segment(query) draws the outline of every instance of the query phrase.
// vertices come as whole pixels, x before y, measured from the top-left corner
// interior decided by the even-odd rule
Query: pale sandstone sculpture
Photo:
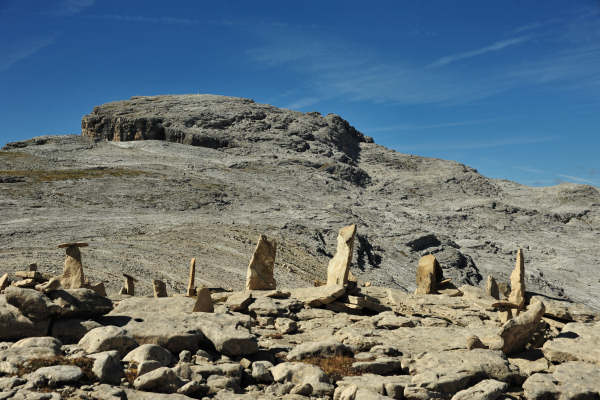
[[[487,278],[486,285],[486,293],[492,297],[499,300],[500,298],[500,293],[498,285],[496,281],[493,276],[489,275]]]
[[[56,276],[51,278],[51,279],[44,283],[36,285],[35,288],[37,290],[45,293],[57,290],[61,287],[61,278],[60,276]]]
[[[163,281],[159,280],[153,280],[153,283],[154,297],[165,297],[169,296],[167,294],[166,285]],[[189,290],[188,288],[188,292],[189,294]]]
[[[0,278],[0,291],[4,291],[3,290],[10,285],[10,281],[8,277],[8,273],[6,273],[1,277]]]
[[[66,256],[64,264],[63,274],[61,278],[61,286],[66,289],[71,289],[82,288],[85,284],[85,280],[79,247],[88,247],[87,243],[76,242],[72,243],[64,243],[59,245],[58,248],[66,248]]]
[[[189,297],[192,297],[196,295],[195,280],[195,269],[196,259],[192,258],[190,262],[189,276],[188,281],[187,293],[185,294]]]
[[[354,224],[341,228],[339,231],[337,239],[337,248],[335,256],[329,261],[327,272],[327,285],[346,285],[348,282],[349,267],[351,262],[353,250],[354,240],[356,232],[356,225]]]
[[[525,304],[525,287],[524,264],[523,253],[521,249],[519,249],[517,255],[515,268],[514,269],[510,276],[511,290],[508,301],[518,306],[519,309],[523,308]]]
[[[416,278],[417,288],[414,294],[431,294],[436,293],[439,283],[443,281],[443,272],[435,256],[431,255],[422,256],[419,261],[416,273]]]
[[[201,287],[197,289],[197,295],[196,302],[193,309],[193,312],[208,312],[212,313],[214,310],[211,295],[209,289],[205,287]]]
[[[132,296],[134,296],[135,292],[135,282],[138,280],[136,279],[130,275],[123,273],[123,277],[125,278],[125,287],[121,289],[121,294],[126,294]]]
[[[276,289],[276,284],[273,273],[276,254],[276,241],[273,239],[269,240],[265,235],[260,235],[254,252],[247,269],[246,290],[271,290]]]
[[[506,354],[516,353],[524,349],[527,344],[531,339],[536,330],[545,310],[545,305],[538,301],[531,304],[527,310],[516,317],[506,322],[500,329],[498,333],[501,339],[501,350]]]

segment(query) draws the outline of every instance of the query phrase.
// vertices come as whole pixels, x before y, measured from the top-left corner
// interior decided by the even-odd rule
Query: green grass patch
[[[47,182],[67,180],[90,179],[109,177],[133,177],[148,174],[144,171],[115,168],[97,168],[95,169],[72,169],[50,170],[0,170],[0,177],[13,176],[25,177],[36,182]]]

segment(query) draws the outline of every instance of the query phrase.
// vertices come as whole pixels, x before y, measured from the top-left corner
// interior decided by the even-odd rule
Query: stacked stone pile
[[[0,399],[193,399],[324,399],[347,400],[378,399],[482,399],[597,399],[600,395],[600,316],[581,306],[525,292],[523,252],[519,251],[510,290],[502,294],[492,277],[485,289],[467,285],[456,287],[443,276],[438,260],[426,254],[417,267],[417,293],[408,293],[353,280],[349,269],[356,228],[353,224],[340,230],[337,251],[328,266],[326,285],[292,289],[277,288],[273,275],[277,248],[275,240],[261,235],[249,264],[246,290],[234,292],[195,286],[196,268],[192,259],[186,294],[168,295],[160,281],[154,281],[155,297],[134,296],[130,286],[113,301],[88,288],[65,289],[60,278],[57,288],[6,286],[0,300]]]

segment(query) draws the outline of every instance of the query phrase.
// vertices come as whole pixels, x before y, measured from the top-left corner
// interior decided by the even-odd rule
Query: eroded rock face
[[[543,346],[543,351],[546,358],[553,362],[583,361],[600,365],[600,322],[592,323],[569,323],[565,325],[558,337],[546,342]]]

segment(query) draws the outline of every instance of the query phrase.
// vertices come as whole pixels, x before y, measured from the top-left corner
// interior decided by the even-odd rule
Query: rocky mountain
[[[504,180],[489,179],[461,163],[398,153],[378,145],[339,116],[297,112],[256,103],[247,99],[207,95],[137,97],[100,106],[82,118],[82,135],[45,136],[6,145],[0,155],[0,263],[8,273],[35,262],[41,272],[61,273],[64,253],[55,247],[61,242],[84,241],[91,245],[81,250],[86,273],[96,281],[104,281],[109,293],[118,292],[125,272],[137,278],[140,294],[152,292],[151,279],[164,279],[170,292],[184,290],[190,258],[196,257],[198,280],[208,286],[240,289],[244,286],[246,266],[260,233],[277,240],[276,284],[296,288],[325,278],[327,263],[335,250],[337,229],[354,222],[358,229],[351,270],[360,282],[413,291],[418,258],[427,253],[435,254],[445,272],[457,284],[480,285],[490,273],[500,281],[508,281],[517,249],[524,248],[527,289],[558,298],[567,298],[600,310],[600,281],[596,273],[600,264],[600,192],[593,186],[570,184],[535,189]]]

